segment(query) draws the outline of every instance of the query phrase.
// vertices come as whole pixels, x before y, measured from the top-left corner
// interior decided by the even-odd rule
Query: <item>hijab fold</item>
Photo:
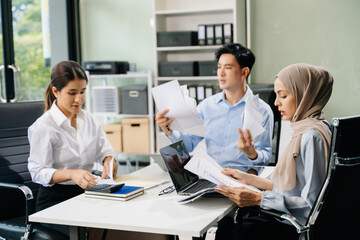
[[[328,157],[331,133],[327,125],[320,121],[325,120],[325,116],[322,110],[328,101],[331,95],[333,82],[333,78],[327,69],[322,67],[309,65],[309,64],[300,63],[291,65],[280,71],[276,77],[283,83],[295,100],[296,107],[296,111],[291,122],[291,128],[294,130],[290,141],[281,156],[271,176],[271,179],[276,187],[283,191],[288,191],[293,189],[296,184],[296,158],[299,154],[302,135],[305,132],[312,129],[318,131],[323,139],[325,150],[324,159],[316,159],[314,160],[324,161],[327,168],[327,161]]]

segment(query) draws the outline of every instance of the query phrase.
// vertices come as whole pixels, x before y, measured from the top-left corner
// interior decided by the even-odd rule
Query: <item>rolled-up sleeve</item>
[[[53,149],[50,134],[48,131],[44,131],[43,128],[39,128],[38,126],[28,128],[28,137],[30,145],[30,154],[28,160],[28,168],[32,178],[33,182],[40,184],[44,186],[51,186],[54,184],[50,184],[53,175],[56,170],[52,167],[53,165]]]

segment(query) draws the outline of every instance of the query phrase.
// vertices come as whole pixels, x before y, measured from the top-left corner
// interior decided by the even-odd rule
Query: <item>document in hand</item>
[[[93,191],[89,191],[85,190],[85,197],[92,198],[97,198],[115,200],[126,201],[141,195],[144,194],[144,188],[142,187],[124,185],[121,189],[115,192],[111,193],[106,193]]]
[[[249,129],[252,137],[252,139],[254,139],[265,131],[265,130],[262,126],[263,115],[262,114],[259,109],[259,95],[252,96],[254,97],[249,96],[246,101],[245,105],[244,118],[243,131],[247,128]]]
[[[184,168],[193,173],[198,175],[201,178],[207,179],[207,180],[212,182],[218,185],[223,185],[233,187],[239,187],[243,186],[258,192],[260,192],[260,190],[252,186],[243,183],[231,177],[226,175],[221,172],[223,168],[213,159],[208,155],[204,149],[200,149],[194,153],[194,155],[191,159],[185,166]]]
[[[181,132],[188,133],[194,135],[205,137],[206,129],[200,117],[197,112],[196,107],[196,100],[188,96],[188,91],[186,86],[180,86],[177,80],[171,81],[152,88],[152,93],[156,106],[159,111],[162,111],[169,108],[169,111],[166,115],[166,117],[176,119],[171,124],[172,129],[177,130]]]

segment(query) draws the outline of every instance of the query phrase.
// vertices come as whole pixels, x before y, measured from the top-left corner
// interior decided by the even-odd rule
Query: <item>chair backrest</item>
[[[275,166],[278,160],[280,142],[281,122],[281,117],[280,113],[277,108],[274,104],[276,98],[276,94],[275,94],[273,85],[271,84],[252,84],[254,85],[250,85],[250,87],[255,95],[259,93],[259,97],[267,103],[271,108],[273,112],[274,118],[273,138],[272,141],[272,157],[269,166]]]
[[[42,115],[43,111],[43,102],[25,102],[21,103],[8,103],[0,104],[0,182],[25,184],[32,189],[34,196],[38,193],[39,185],[32,182],[30,174],[27,167],[29,152],[30,148],[27,136],[27,132],[28,128],[36,119]],[[10,216],[13,217],[22,213],[23,209],[15,208],[19,211],[15,212],[13,206],[21,206],[25,204],[18,205],[19,201],[24,201],[23,195],[19,190],[18,193],[8,189],[0,188],[0,195],[2,196],[0,199],[0,219],[4,219]]]
[[[359,183],[360,177],[360,144],[358,139],[360,135],[360,116],[354,116],[343,118],[334,118],[332,125],[332,138],[331,140],[327,175],[319,195],[310,215],[307,223],[310,227],[310,237],[314,239],[336,239],[336,236],[341,236],[342,239],[360,239],[360,233],[357,220],[360,214],[360,210],[358,194],[360,187]]]

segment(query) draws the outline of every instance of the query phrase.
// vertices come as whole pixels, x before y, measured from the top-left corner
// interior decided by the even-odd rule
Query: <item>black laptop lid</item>
[[[175,188],[177,192],[181,191],[184,188],[189,185],[189,184],[198,180],[198,176],[183,168],[190,159],[190,156],[182,140],[167,146],[160,149],[160,152],[167,168]]]

